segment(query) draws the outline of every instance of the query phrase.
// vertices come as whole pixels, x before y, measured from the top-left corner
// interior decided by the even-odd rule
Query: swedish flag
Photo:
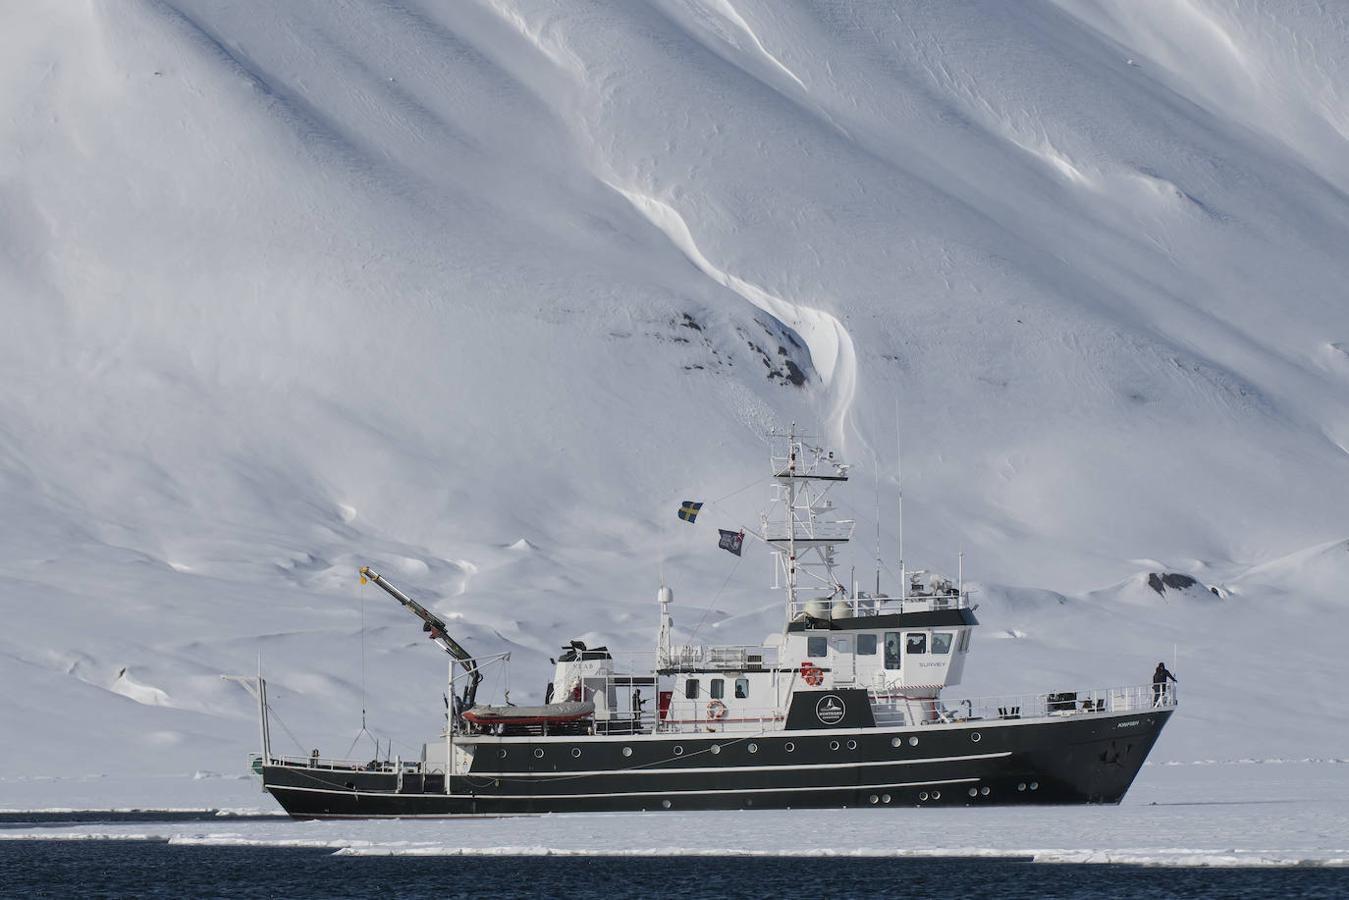
[[[678,518],[691,524],[695,523],[697,516],[703,505],[703,502],[698,502],[685,500],[678,512]]]

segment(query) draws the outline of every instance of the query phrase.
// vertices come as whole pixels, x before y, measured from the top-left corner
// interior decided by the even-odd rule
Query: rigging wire
[[[366,651],[365,592],[360,592],[361,596],[360,603],[360,640],[361,662],[361,722],[362,732],[366,729],[367,674]]]
[[[705,608],[704,612],[697,625],[690,633],[688,640],[692,642],[699,632],[705,622],[713,607],[724,591],[727,585],[737,570],[743,558],[739,556],[719,589]]]
[[[748,484],[747,484],[723,496],[713,500],[704,502],[704,506],[714,506],[766,481],[772,480],[772,476],[765,476],[757,478]]]
[[[265,711],[267,715],[281,725],[282,729],[296,746],[303,756],[307,753],[302,745],[288,727],[272,706],[270,702],[266,702]]]
[[[365,596],[364,592],[360,592],[360,647],[361,669],[361,726],[353,740],[346,755],[348,759],[363,734],[371,738],[375,743],[375,754],[378,759],[379,743],[367,728],[367,711],[366,707],[367,689]]]

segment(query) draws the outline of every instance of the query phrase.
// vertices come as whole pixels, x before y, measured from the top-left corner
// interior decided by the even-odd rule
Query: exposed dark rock
[[[1160,595],[1164,595],[1165,589],[1186,590],[1200,583],[1191,576],[1177,573],[1150,573],[1148,577],[1148,585]],[[1210,588],[1216,595],[1217,591]]]
[[[775,380],[790,384],[797,387],[803,386],[807,380],[806,374],[789,355],[785,347],[778,345],[779,355],[783,357],[781,365],[776,365],[770,353],[751,340],[746,339],[747,346],[761,359],[767,370],[767,377],[771,380]]]

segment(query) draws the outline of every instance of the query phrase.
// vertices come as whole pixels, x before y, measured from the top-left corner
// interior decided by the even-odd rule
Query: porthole
[[[910,746],[917,746],[919,742],[918,738],[916,736],[912,736],[908,738],[908,742]]]
[[[789,741],[784,745],[785,751],[789,753],[794,752],[795,746],[793,742]]]
[[[503,759],[507,757],[507,750],[503,749],[499,749],[498,754],[499,758],[503,758]]]
[[[672,804],[670,800],[666,799],[662,801],[662,807],[665,809],[670,809]]]
[[[984,796],[988,796],[990,793],[990,788],[987,786],[985,786],[980,789],[980,793]]]
[[[928,793],[924,791],[925,792],[920,792],[919,797],[920,801],[926,801],[929,797]]]
[[[941,796],[940,791],[932,791],[932,800],[939,800]]]
[[[675,756],[682,756],[684,752],[682,746],[677,745],[673,748],[673,752]]]
[[[981,739],[981,734],[978,732],[973,732],[970,736],[971,741],[974,743],[978,743]]]
[[[544,755],[544,751],[540,748],[536,748],[533,752],[534,758],[541,759]]]
[[[840,749],[840,745],[838,741],[831,741],[828,748],[832,751],[836,751]]]
[[[714,755],[718,755],[721,751],[721,747],[715,744],[710,747],[710,752]]]
[[[1024,782],[1018,784],[1017,789],[1020,792],[1024,792],[1027,786]]]
[[[856,750],[858,746],[857,742],[854,740],[849,740],[846,747],[850,750]]]
[[[897,737],[891,739],[891,743],[892,747],[897,748],[901,747],[903,742],[901,738]]]
[[[631,757],[633,752],[631,747],[622,747],[622,755],[625,757]]]
[[[883,803],[888,804],[891,802],[891,795],[887,794],[883,794],[881,798]]]
[[[578,758],[581,756],[581,752],[580,748],[572,748],[571,754],[573,758]]]
[[[1037,791],[1039,786],[1037,782],[1031,782],[1028,788],[1032,791]]]
[[[973,798],[978,796],[978,788],[970,788],[968,791],[968,795]]]
[[[750,743],[747,747],[748,752],[752,754],[757,753],[758,748],[756,743]]]
[[[879,797],[873,794],[869,796],[869,801],[872,805],[879,803]]]

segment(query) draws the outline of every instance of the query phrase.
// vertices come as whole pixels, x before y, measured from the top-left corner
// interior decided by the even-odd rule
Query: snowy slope
[[[903,429],[908,559],[950,570],[964,548],[986,627],[966,675],[971,693],[1137,682],[1176,651],[1186,706],[1155,752],[1170,759],[1331,756],[1344,746],[1347,704],[1327,687],[1342,681],[1349,494],[1349,9],[1293,2],[787,4],[749,1],[268,3],[169,1],[9,8],[0,28],[0,588],[7,627],[0,634],[0,774],[236,770],[255,741],[249,698],[217,676],[265,667],[297,743],[343,751],[359,728],[363,680],[371,729],[411,746],[436,729],[444,662],[395,606],[355,585],[355,568],[369,562],[458,622],[475,651],[513,650],[513,699],[539,694],[555,643],[571,636],[648,647],[661,571],[676,591],[677,623],[701,639],[757,640],[779,620],[765,553],[752,546],[741,566],[713,546],[716,525],[752,524],[766,496],[763,429],[795,421],[827,435],[857,464],[850,506],[871,534],[874,471],[886,511],[895,507],[896,423]],[[1186,573],[1221,591],[1153,592],[1147,574]],[[686,497],[718,501],[692,529],[672,515]],[[895,516],[885,513],[883,547],[896,546]],[[875,550],[865,540],[855,562],[868,573]]]

